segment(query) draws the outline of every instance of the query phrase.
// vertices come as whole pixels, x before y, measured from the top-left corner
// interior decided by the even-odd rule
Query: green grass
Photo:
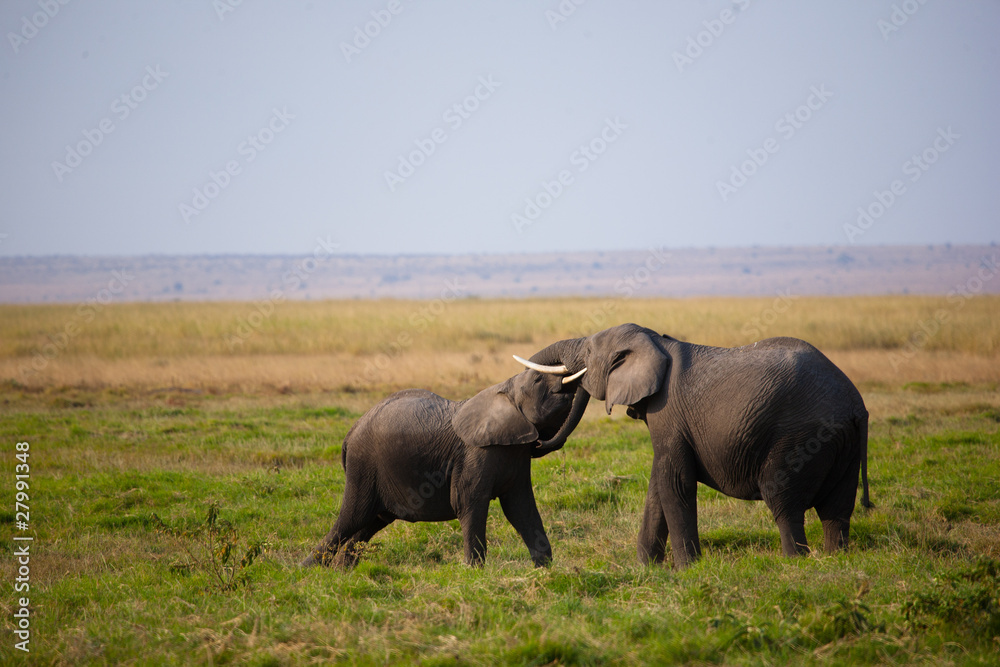
[[[637,565],[634,546],[652,455],[644,425],[630,420],[600,418],[597,404],[561,452],[535,461],[532,473],[538,505],[554,548],[553,566],[533,569],[526,549],[494,503],[489,516],[487,565],[479,570],[464,566],[458,522],[393,525],[378,535],[355,570],[299,569],[296,564],[333,524],[345,481],[339,459],[341,439],[358,415],[309,395],[244,400],[202,396],[175,407],[151,398],[99,399],[87,407],[45,407],[28,402],[3,407],[4,476],[14,474],[14,442],[30,441],[32,554],[31,561],[32,659],[39,664],[389,664],[850,664],[858,662],[992,664],[1000,662],[1000,429],[995,407],[968,404],[967,409],[899,415],[872,423],[869,472],[875,510],[855,512],[849,551],[789,560],[779,555],[778,532],[763,504],[736,500],[701,487],[698,513],[705,557],[686,571]],[[266,540],[269,551],[246,569],[247,584],[223,591],[205,562],[188,567],[199,553],[188,538],[160,530],[154,516],[177,528],[195,528],[214,503],[236,530],[235,550]],[[13,496],[7,493],[3,515],[3,600],[13,600]],[[14,663],[11,607],[6,607],[0,663]],[[812,544],[822,543],[818,519],[810,512],[806,532]],[[933,388],[933,392],[962,392],[962,387]]]

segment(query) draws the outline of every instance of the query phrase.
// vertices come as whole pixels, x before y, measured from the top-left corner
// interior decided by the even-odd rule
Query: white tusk
[[[565,365],[551,366],[538,364],[524,359],[516,355],[512,355],[514,359],[529,369],[535,370],[542,373],[553,374],[564,374],[569,372],[569,370]]]
[[[587,372],[587,368],[583,368],[583,369],[572,375],[562,379],[562,384],[567,384],[577,379]]]

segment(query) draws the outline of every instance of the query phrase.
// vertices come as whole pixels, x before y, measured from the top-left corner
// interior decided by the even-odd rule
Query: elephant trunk
[[[532,451],[531,458],[537,458],[562,448],[570,434],[580,422],[591,397],[580,384],[576,390],[569,414],[558,431],[553,437],[546,441],[539,442]]]
[[[560,340],[552,344],[533,355],[529,360],[535,363],[545,365],[565,365],[570,373],[576,373],[586,366],[582,358],[582,347],[586,338]]]

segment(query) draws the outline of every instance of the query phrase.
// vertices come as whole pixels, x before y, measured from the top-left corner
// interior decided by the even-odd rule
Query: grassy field
[[[35,664],[536,664],[1000,664],[1000,298],[889,297],[864,299],[459,301],[121,305],[0,307],[0,429],[4,445],[3,624],[0,664]],[[735,500],[701,487],[698,501],[704,559],[685,571],[636,564],[635,541],[652,455],[644,424],[593,407],[563,450],[533,463],[535,495],[555,553],[552,567],[537,570],[497,506],[491,507],[486,567],[465,567],[457,523],[393,525],[378,535],[355,570],[300,569],[295,565],[332,525],[343,489],[340,441],[358,415],[392,389],[421,385],[457,399],[519,371],[509,353],[528,354],[559,338],[586,333],[631,320],[691,341],[732,346],[770,335],[795,335],[817,344],[856,380],[872,413],[869,472],[874,510],[855,512],[849,551],[790,560],[779,555],[779,534],[763,504]],[[30,442],[29,531],[14,530],[17,442]],[[15,534],[32,535],[29,592],[16,592]],[[14,648],[18,597],[30,597],[30,657]],[[822,541],[819,521],[809,513],[806,533],[814,546]]]

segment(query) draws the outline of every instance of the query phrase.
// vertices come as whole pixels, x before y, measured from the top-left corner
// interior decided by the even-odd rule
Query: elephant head
[[[533,370],[525,370],[506,381],[488,388],[461,404],[451,422],[455,431],[467,445],[481,447],[501,445],[537,443],[532,452],[532,457],[539,457],[561,448],[585,411],[589,396],[579,383],[580,374],[569,376],[565,374],[540,373]]]
[[[664,337],[652,330],[633,324],[624,324],[595,333],[588,337],[558,341],[533,355],[529,361],[518,358],[520,362],[543,373],[577,372],[587,369],[581,380],[581,387],[590,395],[605,402],[606,411],[610,414],[613,405],[633,405],[661,390],[671,361],[662,344]]]

